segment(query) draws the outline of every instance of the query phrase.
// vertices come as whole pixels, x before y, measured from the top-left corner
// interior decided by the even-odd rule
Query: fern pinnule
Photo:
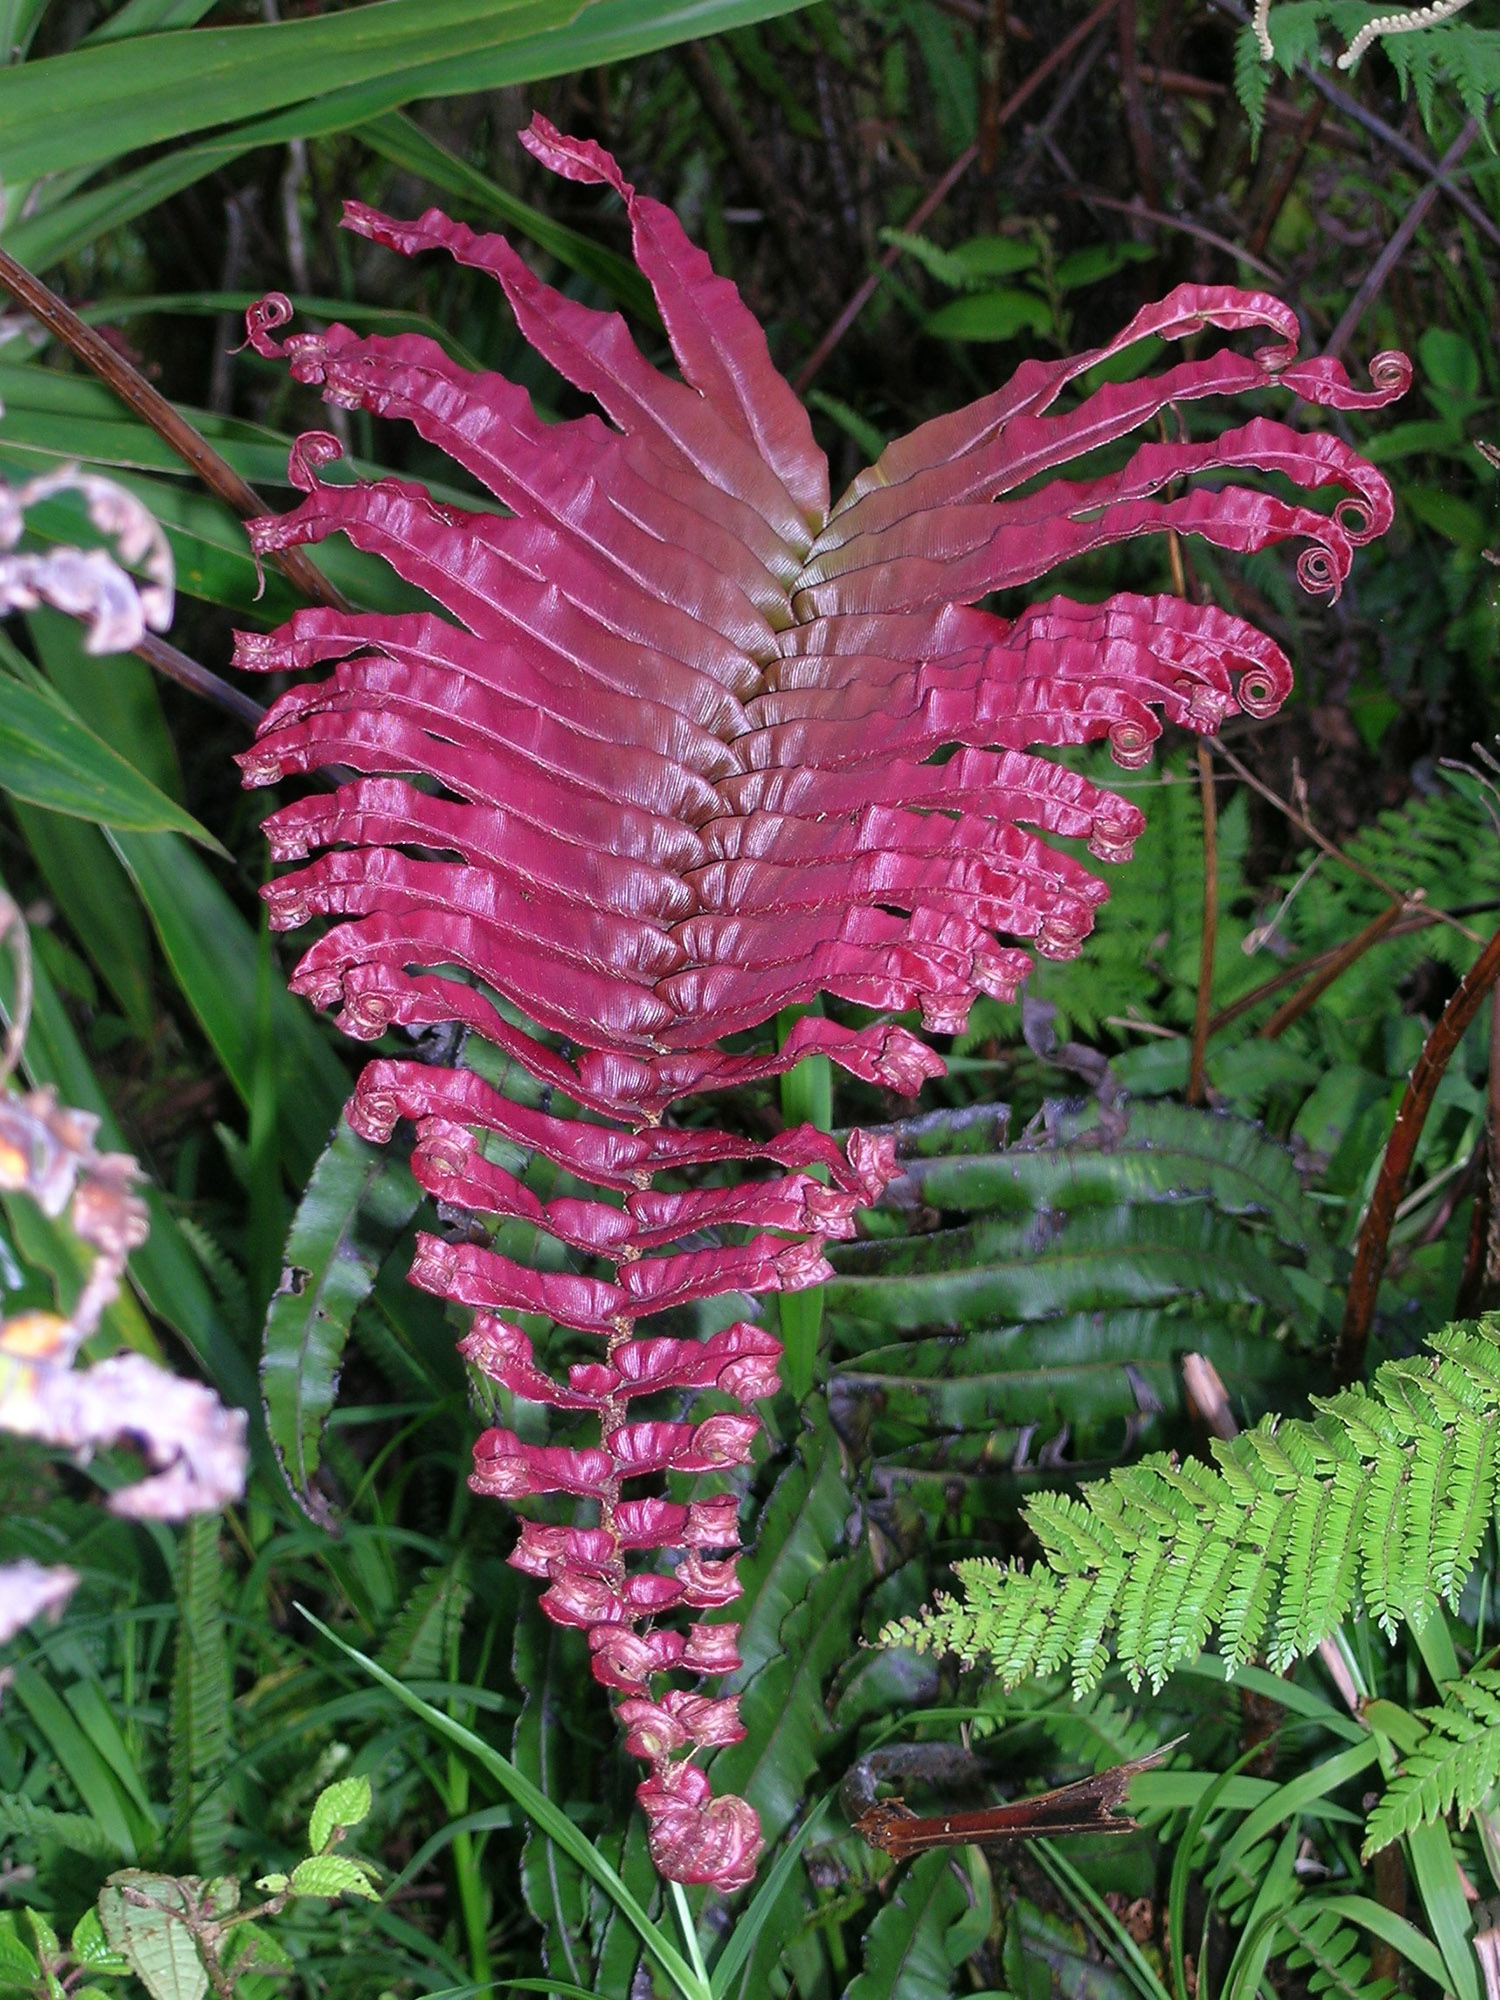
[[[1464,1825],[1500,1779],[1500,1670],[1476,1669],[1461,1679],[1444,1684],[1442,1705],[1414,1711],[1423,1728],[1419,1741],[1402,1755],[1402,1766],[1368,1820],[1362,1858],[1367,1859],[1420,1825],[1443,1818],[1455,1809]]]
[[[1215,1465],[1150,1458],[1070,1496],[1034,1495],[1025,1512],[1043,1553],[1030,1570],[975,1560],[955,1566],[963,1598],[940,1597],[933,1611],[888,1625],[881,1640],[990,1661],[1003,1684],[1011,1687],[1036,1670],[1035,1619],[1049,1624],[1047,1659],[1072,1659],[1076,1686],[1092,1686],[1112,1652],[1133,1682],[1160,1683],[1216,1632],[1221,1653],[1233,1668],[1264,1654],[1278,1670],[1309,1652],[1357,1607],[1392,1634],[1401,1623],[1420,1628],[1442,1599],[1455,1603],[1495,1510],[1500,1438],[1500,1317],[1493,1316],[1434,1335],[1428,1359],[1383,1363],[1371,1384],[1314,1400],[1314,1417],[1270,1423],[1212,1446]],[[1170,1621],[1144,1602],[1143,1578],[1174,1611]]]

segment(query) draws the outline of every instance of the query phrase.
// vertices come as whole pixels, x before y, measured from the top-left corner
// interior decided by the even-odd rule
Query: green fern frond
[[[181,1529],[177,1559],[177,1627],[169,1725],[170,1804],[175,1823],[185,1827],[194,1868],[205,1876],[224,1869],[228,1855],[229,1798],[221,1779],[231,1751],[231,1684],[220,1587],[223,1571],[218,1548],[219,1524],[215,1515],[193,1516]]]
[[[1253,158],[1257,155],[1264,127],[1266,102],[1269,94],[1270,76],[1253,29],[1247,24],[1240,31],[1236,39],[1233,72],[1235,91],[1250,126]]]
[[[1382,44],[1400,78],[1403,94],[1415,93],[1424,124],[1431,131],[1436,89],[1442,83],[1457,92],[1466,109],[1494,141],[1489,119],[1491,101],[1500,91],[1500,30],[1481,28],[1466,21],[1456,21],[1391,38]]]
[[[394,1620],[382,1642],[378,1657],[380,1665],[404,1680],[442,1679],[448,1671],[450,1650],[473,1594],[466,1560],[461,1555],[450,1567],[424,1569],[422,1580]]]
[[[202,1268],[225,1319],[234,1331],[244,1333],[251,1331],[253,1316],[251,1310],[248,1284],[239,1266],[207,1228],[193,1217],[182,1215],[178,1217],[178,1226]]]
[[[1428,1359],[1383,1363],[1371,1384],[1315,1401],[1312,1420],[1267,1421],[1230,1442],[1214,1442],[1215,1468],[1155,1455],[1069,1496],[1037,1495],[1025,1510],[1043,1556],[1029,1571],[979,1558],[954,1565],[964,1595],[884,1628],[882,1643],[957,1654],[966,1664],[985,1658],[1006,1687],[1070,1660],[1075,1689],[1091,1689],[1114,1656],[1132,1681],[1157,1687],[1216,1631],[1223,1656],[1236,1668],[1263,1653],[1275,1669],[1285,1669],[1360,1607],[1392,1635],[1402,1623],[1419,1629],[1441,1601],[1455,1603],[1496,1505],[1496,1446],[1500,1431],[1500,1315],[1434,1335]]]
[[[1418,1827],[1445,1818],[1456,1806],[1461,1824],[1466,1822],[1500,1778],[1500,1670],[1477,1670],[1443,1688],[1443,1706],[1416,1710],[1416,1717],[1425,1727],[1419,1743],[1403,1757],[1404,1768],[1384,1794],[1368,1822],[1362,1858],[1366,1859]]]
[[[1371,1979],[1371,1959],[1360,1947],[1359,1934],[1338,1914],[1311,1897],[1298,1897],[1282,1914],[1279,1927],[1291,1948],[1283,1947],[1284,1963],[1289,1971],[1304,1973],[1310,1996],[1330,1995],[1332,2000],[1381,2000],[1395,1990],[1395,1982],[1388,1978]]]
[[[0,1844],[9,1848],[12,1842],[20,1840],[50,1843],[94,1861],[115,1862],[119,1860],[119,1849],[112,1835],[87,1814],[59,1811],[39,1805],[23,1795],[0,1792]]]

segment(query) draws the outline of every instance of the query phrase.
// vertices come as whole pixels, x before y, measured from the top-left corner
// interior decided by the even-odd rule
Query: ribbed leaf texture
[[[908,1093],[942,1064],[907,1027],[804,1017],[778,1051],[717,1045],[822,992],[956,1031],[976,994],[1012,995],[1036,950],[1072,954],[1105,889],[1040,836],[1079,835],[1101,859],[1124,859],[1142,822],[1136,807],[1026,749],[1107,737],[1121,763],[1143,763],[1164,716],[1199,730],[1279,704],[1291,677],[1275,644],[1238,619],[1168,597],[1122,596],[1094,606],[1056,598],[1012,622],[967,607],[988,591],[1029,583],[1061,559],[1167,527],[1246,551],[1299,537],[1303,583],[1336,592],[1356,545],[1390,522],[1386,484],[1343,443],[1260,416],[1207,442],[1141,445],[1121,468],[1070,482],[1046,476],[1183,403],[1278,385],[1325,407],[1378,406],[1404,389],[1408,365],[1386,355],[1362,394],[1333,362],[1296,360],[1294,315],[1268,296],[1183,287],[1094,353],[1024,366],[1005,388],[898,441],[830,508],[827,464],[753,317],[663,206],[628,187],[609,155],[536,119],[525,142],[555,172],[620,194],[681,375],[649,364],[620,320],[541,284],[510,246],[432,212],[403,224],[351,203],[347,226],[406,254],[436,247],[496,277],[531,345],[605,413],[548,424],[504,377],[466,374],[422,337],[359,337],[345,327],[273,339],[291,309],[273,296],[250,315],[251,340],[335,404],[403,418],[483,482],[508,512],[460,512],[408,482],[319,484],[336,442],[308,433],[291,461],[302,505],[251,530],[261,553],[345,532],[447,612],[377,617],[314,609],[239,645],[239,664],[277,672],[336,661],[331,676],[282,695],[242,763],[251,785],[335,765],[359,774],[271,815],[275,856],[314,860],[267,891],[276,926],[337,918],[301,960],[292,983],[358,1036],[446,1021],[472,1028],[610,1126],[524,1110],[466,1071],[378,1060],[362,1076],[349,1116],[367,1138],[415,1120],[417,1177],[443,1201],[531,1223],[614,1274],[532,1269],[475,1243],[422,1238],[414,1281],[479,1310],[464,1352],[511,1393],[598,1418],[597,1445],[533,1445],[500,1428],[479,1439],[473,1484],[512,1499],[559,1492],[594,1502],[596,1526],[525,1525],[513,1561],[544,1579],[550,1615],[581,1628],[648,1777],[640,1789],[658,1866],[671,1878],[737,1887],[753,1873],[760,1835],[743,1800],[711,1797],[693,1754],[739,1735],[734,1703],[667,1682],[733,1668],[736,1627],[702,1618],[735,1598],[736,1501],[659,1498],[660,1475],[735,1467],[752,1448],[751,1403],[775,1384],[777,1340],[745,1320],[701,1343],[636,1337],[636,1320],[701,1299],[806,1286],[827,1273],[821,1251],[896,1172],[889,1142],[795,1130],[764,1144],[661,1122],[684,1094],[773,1076],[810,1052]],[[1209,327],[1271,331],[1275,343],[1246,358],[1225,349],[1057,410],[1070,383],[1143,337],[1183,338]],[[494,1134],[625,1200],[542,1200],[486,1154]],[[552,1381],[509,1314],[533,1312],[600,1338],[604,1357]],[[634,1398],[714,1388],[741,1408],[693,1423],[633,1417]],[[1282,493],[1332,491],[1331,512],[1238,483],[1242,470],[1280,474]],[[519,1032],[496,1002],[520,1009],[564,1047]],[[725,1187],[722,1168],[785,1170]],[[708,1230],[713,1248],[673,1249],[687,1233]]]
[[[1393,1635],[1400,1622],[1419,1628],[1443,1600],[1454,1608],[1500,1498],[1500,1317],[1448,1327],[1430,1339],[1431,1358],[1383,1363],[1370,1384],[1315,1401],[1316,1419],[1265,1422],[1229,1441],[1212,1443],[1216,1467],[1159,1453],[1081,1489],[1080,1497],[1040,1494],[1024,1510],[1043,1552],[1030,1571],[981,1559],[954,1565],[965,1596],[886,1627],[881,1642],[986,1659],[1006,1686],[1070,1663],[1076,1688],[1095,1686],[1113,1653],[1132,1681],[1160,1684],[1215,1636],[1231,1668],[1263,1655],[1277,1672],[1310,1652],[1358,1607]]]

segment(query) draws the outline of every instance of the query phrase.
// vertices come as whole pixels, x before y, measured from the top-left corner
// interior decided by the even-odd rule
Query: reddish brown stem
[[[253,732],[266,712],[265,707],[156,635],[145,634],[135,653],[163,675],[245,722]]]
[[[1080,200],[1092,206],[1108,209],[1149,224],[1156,228],[1173,230],[1190,236],[1219,250],[1234,260],[1248,265],[1279,286],[1285,283],[1284,275],[1263,259],[1252,254],[1240,245],[1188,217],[1168,214],[1148,206],[1138,196],[1128,201],[1107,194],[1091,186],[1080,185],[1056,190],[1064,198]]]
[[[1120,0],[1116,15],[1118,36],[1121,84],[1128,132],[1136,171],[1137,185],[1150,207],[1159,207],[1160,201],[1150,128],[1142,88],[1137,43],[1136,0]]]
[[[1328,956],[1299,989],[1277,1009],[1260,1031],[1260,1039],[1274,1040],[1307,1011],[1340,976],[1373,946],[1390,933],[1400,919],[1408,913],[1408,904],[1392,903],[1354,938]]]
[[[980,100],[978,122],[978,164],[982,175],[993,176],[998,163],[1001,129],[1001,90],[1003,86],[1008,36],[1008,0],[988,0],[982,34],[980,65]],[[992,189],[986,193],[992,198]]]
[[[1338,864],[1378,888],[1393,901],[1403,901],[1402,891],[1348,854],[1327,837],[1305,816],[1273,790],[1219,740],[1212,746],[1236,774],[1283,814],[1288,821]],[[1479,936],[1446,910],[1430,905],[1432,921],[1444,922],[1475,945],[1484,942]]]
[[[95,330],[84,323],[39,279],[0,248],[0,284],[95,375],[108,386],[241,518],[260,516],[271,511],[258,494],[140,373]],[[337,609],[349,609],[343,597],[300,549],[275,553],[272,559],[297,589],[316,601]]]
[[[1198,986],[1186,1101],[1193,1105],[1203,1102],[1206,1092],[1206,1052],[1211,1019],[1213,974],[1216,944],[1218,891],[1217,862],[1217,823],[1214,772],[1208,746],[1200,742],[1196,750],[1202,803],[1204,875],[1202,929]]]
[[[1500,972],[1500,934],[1497,930],[1466,975],[1427,1038],[1404,1093],[1368,1209],[1360,1229],[1343,1322],[1334,1357],[1335,1383],[1343,1386],[1359,1378],[1386,1255],[1390,1229],[1424,1124],[1447,1066]]]
[[[1363,280],[1323,349],[1324,355],[1339,358],[1370,304],[1374,301],[1436,201],[1440,183],[1435,177],[1414,198],[1404,217]],[[1479,134],[1479,122],[1471,115],[1441,161],[1436,173],[1442,177],[1458,164]]]
[[[1302,166],[1307,152],[1322,123],[1328,108],[1327,99],[1317,97],[1291,140],[1267,192],[1262,212],[1249,241],[1248,250],[1257,257],[1264,251]]]
[[[1345,944],[1284,966],[1262,983],[1219,1011],[1210,1022],[1210,1039],[1287,985],[1307,975],[1315,975],[1350,949]],[[1436,920],[1430,911],[1423,909],[1397,922],[1386,935],[1393,938],[1408,935],[1428,927]],[[1354,962],[1351,957],[1341,969]]]
[[[876,292],[886,273],[894,267],[901,253],[897,246],[890,246],[851,297],[792,380],[794,389],[803,395]],[[1120,0],[1099,0],[1093,9],[1028,76],[995,115],[995,130],[1002,129],[1115,8]],[[979,149],[971,144],[957,158],[904,223],[907,233],[919,232],[976,161]]]

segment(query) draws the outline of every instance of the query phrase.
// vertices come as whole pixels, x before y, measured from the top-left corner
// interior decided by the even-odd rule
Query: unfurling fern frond
[[[351,203],[350,227],[406,255],[438,248],[496,278],[529,344],[604,413],[543,424],[519,384],[457,370],[442,348],[414,335],[359,337],[345,326],[273,338],[293,309],[275,294],[249,314],[250,343],[336,405],[403,420],[487,486],[505,513],[441,505],[414,483],[323,484],[336,438],[303,436],[288,468],[303,504],[249,530],[263,556],[343,532],[436,606],[392,617],[304,610],[276,633],[243,635],[238,664],[276,673],[332,663],[327,678],[282,692],[242,764],[252,785],[341,766],[341,783],[279,807],[266,824],[277,858],[307,863],[266,891],[274,929],[332,916],[291,981],[361,1039],[445,1021],[476,1032],[553,1094],[613,1122],[601,1125],[517,1104],[474,1072],[385,1056],[365,1069],[348,1116],[361,1137],[385,1141],[403,1117],[418,1127],[412,1173],[440,1201],[534,1229],[537,1263],[471,1239],[420,1234],[414,1282],[479,1312],[462,1353],[503,1392],[557,1412],[556,1443],[495,1424],[478,1441],[472,1485],[511,1502],[570,1495],[591,1510],[571,1525],[528,1517],[511,1562],[542,1580],[547,1615],[585,1633],[596,1680],[616,1694],[660,1871],[732,1891],[754,1875],[761,1834],[744,1798],[712,1795],[699,1755],[742,1739],[735,1701],[700,1688],[742,1664],[726,1610],[740,1595],[737,1497],[666,1498],[663,1474],[725,1473],[749,1459],[780,1343],[749,1319],[695,1341],[636,1327],[702,1300],[803,1289],[897,1169],[890,1142],[796,1127],[766,1144],[664,1118],[678,1098],[779,1075],[814,1051],[866,1079],[910,1093],[943,1062],[899,1023],[804,1014],[781,1046],[720,1046],[823,993],[880,1013],[918,1006],[929,1029],[959,1033],[977,995],[1013,996],[1031,960],[1076,952],[1105,888],[1041,836],[1085,839],[1098,859],[1123,860],[1143,823],[1138,808],[1031,751],[1107,739],[1117,763],[1139,767],[1167,718],[1207,733],[1239,708],[1268,714],[1291,685],[1283,654],[1245,622],[1174,597],[1051,598],[1011,623],[973,606],[1089,549],[1172,529],[1248,554],[1300,539],[1299,581],[1331,593],[1393,514],[1387,482],[1335,436],[1258,415],[1203,442],[1126,444],[1170,405],[1275,388],[1326,408],[1382,408],[1410,382],[1404,357],[1378,356],[1363,392],[1329,359],[1296,360],[1296,315],[1264,294],[1184,286],[1091,354],[1023,367],[1008,386],[895,442],[834,502],[807,415],[771,364],[764,333],[668,210],[627,184],[610,155],[537,119],[524,142],[551,171],[619,196],[681,376],[654,368],[622,322],[543,285],[508,243],[431,213],[407,224]],[[1269,336],[1253,355],[1218,350],[1064,406],[1072,384],[1143,338],[1184,339],[1210,328]],[[547,1159],[583,1189],[544,1201],[490,1150],[496,1140]],[[597,1358],[552,1375],[532,1314],[598,1342]],[[780,1175],[683,1186],[678,1177],[759,1163]],[[684,1422],[681,1397],[704,1389],[741,1405]],[[1088,457],[1088,477],[1050,477]]]
[[[1495,1506],[1500,1413],[1500,1316],[1447,1328],[1430,1339],[1433,1358],[1387,1362],[1370,1384],[1315,1401],[1315,1419],[1265,1423],[1213,1449],[1218,1468],[1159,1454],[1081,1489],[1080,1498],[1040,1494],[1025,1509],[1044,1556],[1030,1571],[982,1559],[955,1564],[965,1601],[943,1597],[932,1611],[888,1625],[881,1641],[987,1660],[1006,1686],[1070,1663],[1075,1689],[1095,1686],[1113,1652],[1131,1679],[1159,1686],[1174,1667],[1193,1658],[1213,1633],[1233,1669],[1261,1654],[1278,1670],[1311,1651],[1358,1607],[1392,1635],[1401,1622],[1419,1628],[1442,1599],[1455,1604]]]
[[[1444,1686],[1442,1707],[1418,1709],[1415,1718],[1422,1726],[1420,1738],[1404,1755],[1402,1769],[1369,1819],[1363,1851],[1365,1860],[1419,1826],[1443,1818],[1455,1808],[1464,1824],[1500,1779],[1500,1670],[1477,1670]]]

